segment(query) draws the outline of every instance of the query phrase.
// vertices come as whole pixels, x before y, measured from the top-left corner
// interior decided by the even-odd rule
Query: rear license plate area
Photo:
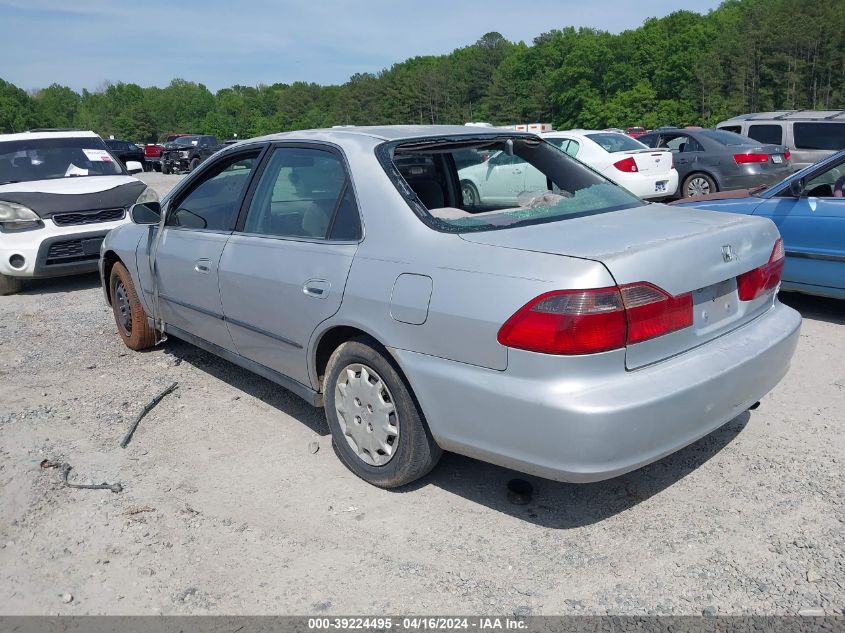
[[[783,156],[779,154],[776,154],[772,156],[772,162],[775,164],[782,164],[783,162]]]
[[[694,328],[698,331],[707,331],[721,326],[738,318],[739,308],[739,303],[735,279],[730,279],[697,290],[693,293],[694,315]]]
[[[668,181],[657,181],[655,184],[655,192],[664,192],[668,189],[667,188]]]

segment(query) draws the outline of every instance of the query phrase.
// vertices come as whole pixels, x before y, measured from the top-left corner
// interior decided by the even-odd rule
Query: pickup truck
[[[206,159],[223,147],[215,136],[207,135],[187,135],[178,137],[171,142],[166,143],[161,153],[161,166],[163,174],[176,173],[186,173],[194,170]]]

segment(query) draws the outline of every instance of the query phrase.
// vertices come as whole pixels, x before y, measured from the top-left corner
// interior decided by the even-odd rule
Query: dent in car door
[[[340,155],[329,147],[305,145],[283,145],[275,148],[254,188],[248,208],[236,231],[226,244],[220,264],[220,286],[224,313],[238,353],[307,385],[310,381],[306,353],[310,338],[317,326],[339,309],[360,232],[360,223],[352,189]]]
[[[199,177],[195,185],[172,201],[167,212],[166,224],[154,254],[161,318],[167,323],[229,350],[234,347],[224,320],[218,282],[218,264],[225,245],[234,226],[258,150],[220,160]]]

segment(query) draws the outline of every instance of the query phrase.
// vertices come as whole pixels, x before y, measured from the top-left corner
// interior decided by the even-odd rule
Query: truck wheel
[[[404,485],[426,475],[435,465],[443,453],[433,439],[422,414],[407,384],[391,361],[373,340],[362,337],[345,342],[336,349],[329,360],[324,381],[325,410],[336,453],[349,470],[369,483],[382,488],[392,488]]]
[[[169,166],[165,164],[162,164],[161,168],[161,172],[166,175],[169,174],[170,174],[171,171]]]
[[[198,158],[194,158],[190,161],[189,166],[189,173],[194,171],[200,164],[200,160]]]
[[[22,279],[20,278],[0,274],[0,296],[10,295],[19,292],[22,287]]]
[[[155,330],[149,326],[147,315],[144,310],[137,295],[130,273],[121,262],[116,262],[112,269],[109,280],[109,284],[112,307],[118,333],[127,347],[136,351],[146,349],[155,345]]]
[[[162,170],[162,168],[161,163],[153,163],[153,167],[154,171],[159,172],[163,171]]]

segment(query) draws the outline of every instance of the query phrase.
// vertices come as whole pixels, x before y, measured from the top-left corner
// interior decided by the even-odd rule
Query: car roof
[[[810,121],[831,120],[845,121],[845,110],[802,110],[787,110],[764,112],[742,114],[720,122],[720,125],[729,122],[755,121],[812,120]]]
[[[385,126],[343,126],[328,128],[304,130],[272,134],[247,140],[252,142],[263,141],[302,139],[332,141],[339,141],[352,136],[362,136],[384,141],[395,141],[408,140],[420,138],[466,136],[470,137],[507,136],[537,137],[535,134],[497,128],[455,125],[387,125]]]
[[[0,134],[0,142],[16,141],[21,140],[31,140],[55,138],[69,138],[92,137],[98,137],[98,135],[92,131],[78,130],[63,130],[59,131],[29,131],[20,133],[4,134]]]

